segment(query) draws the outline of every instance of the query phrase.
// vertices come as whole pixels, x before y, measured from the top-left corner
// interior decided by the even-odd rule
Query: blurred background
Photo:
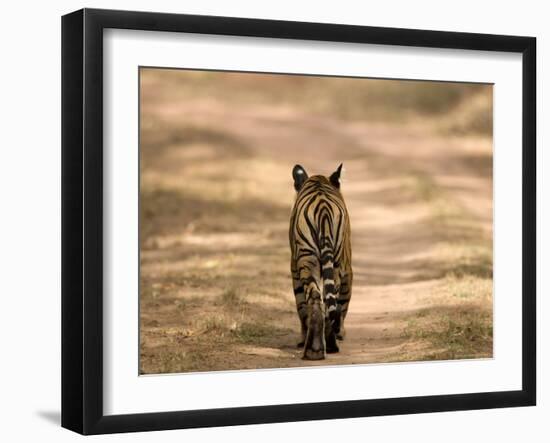
[[[194,71],[141,68],[140,77],[140,373],[158,373],[471,358],[492,357],[492,85]],[[292,290],[287,226],[294,197],[291,169],[298,162],[311,174],[330,174],[343,161],[345,169],[342,191],[351,217],[354,278],[353,293],[346,325],[348,335],[339,352],[320,362],[304,362],[298,349],[299,327]]]

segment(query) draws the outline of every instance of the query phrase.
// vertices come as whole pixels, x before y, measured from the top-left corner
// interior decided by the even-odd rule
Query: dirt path
[[[144,97],[142,127],[141,371],[145,373],[362,363],[424,359],[487,357],[492,355],[492,148],[490,139],[441,137],[424,124],[412,126],[337,121],[283,107],[250,106],[240,109],[202,101],[170,104],[164,98]],[[291,168],[299,162],[310,172],[328,174],[342,161],[345,165],[343,192],[351,216],[354,272],[353,298],[346,323],[347,335],[339,354],[329,355],[326,362],[304,362],[295,346],[299,331],[289,276],[288,218],[293,199]]]

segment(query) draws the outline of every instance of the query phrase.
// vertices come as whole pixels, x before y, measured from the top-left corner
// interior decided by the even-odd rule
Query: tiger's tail
[[[327,217],[323,219],[321,234],[321,272],[323,283],[323,297],[329,321],[331,322],[333,333],[338,334],[340,330],[341,316],[341,308],[338,302],[338,293],[335,284],[334,253],[335,247],[331,233],[330,219]]]

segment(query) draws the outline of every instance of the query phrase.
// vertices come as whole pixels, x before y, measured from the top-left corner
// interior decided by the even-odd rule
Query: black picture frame
[[[82,434],[95,434],[280,422],[524,406],[536,405],[536,38],[526,37],[416,30],[192,15],[83,9],[62,17],[62,426]],[[522,54],[523,77],[522,118],[523,189],[522,276],[522,390],[493,392],[299,404],[290,404],[122,415],[103,415],[103,298],[103,86],[103,31],[107,28],[292,39],[507,52]]]

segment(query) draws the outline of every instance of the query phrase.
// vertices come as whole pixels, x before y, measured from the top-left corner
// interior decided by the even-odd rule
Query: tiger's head
[[[308,184],[315,183],[329,183],[338,190],[340,189],[343,164],[340,164],[336,170],[328,177],[321,175],[316,175],[309,177],[304,167],[298,164],[293,167],[292,175],[294,180],[294,188],[298,194],[307,182]]]

